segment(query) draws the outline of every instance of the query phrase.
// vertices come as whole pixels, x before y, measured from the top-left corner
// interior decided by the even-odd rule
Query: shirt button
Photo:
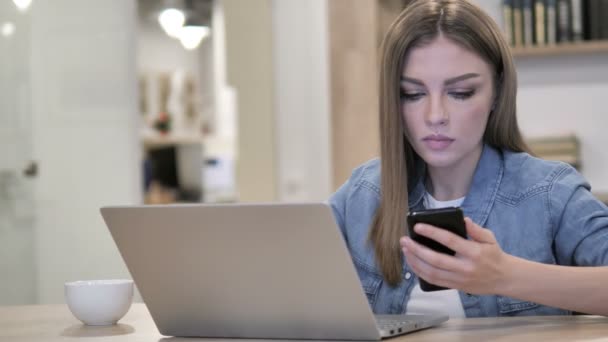
[[[405,274],[405,279],[408,280],[411,278],[411,274],[412,273],[408,272]]]

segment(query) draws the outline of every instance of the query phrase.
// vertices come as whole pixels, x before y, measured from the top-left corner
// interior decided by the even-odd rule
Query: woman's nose
[[[439,126],[446,125],[449,121],[449,117],[444,105],[439,97],[431,98],[431,102],[426,113],[425,118],[426,123],[430,126]]]

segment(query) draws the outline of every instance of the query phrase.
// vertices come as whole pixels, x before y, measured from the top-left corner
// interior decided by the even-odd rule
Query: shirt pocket
[[[373,308],[376,302],[381,285],[382,281],[382,277],[374,272],[368,269],[368,266],[366,266],[359,261],[354,258],[354,263],[364,292],[366,296],[371,307]]]
[[[381,283],[381,279],[379,277],[373,276],[366,277],[362,282],[362,286],[371,307],[373,307],[376,301]]]
[[[507,297],[498,296],[498,308],[500,316],[517,316],[536,315],[536,310],[540,305],[535,303]]]

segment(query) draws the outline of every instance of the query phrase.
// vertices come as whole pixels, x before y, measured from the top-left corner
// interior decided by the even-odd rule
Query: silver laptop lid
[[[343,239],[335,222],[330,208],[324,204],[268,204],[198,205],[118,207],[101,208],[101,213],[160,332],[164,335],[220,337],[379,340],[380,335]]]

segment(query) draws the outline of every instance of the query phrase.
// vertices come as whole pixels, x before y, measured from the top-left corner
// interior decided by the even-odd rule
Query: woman
[[[380,79],[381,159],[371,161],[355,169],[351,177],[329,200],[347,243],[368,300],[376,313],[443,312],[455,317],[522,315],[560,315],[575,312],[608,315],[608,267],[594,267],[608,265],[608,208],[591,195],[588,184],[573,168],[563,163],[543,161],[529,155],[516,121],[516,74],[509,48],[496,24],[479,8],[464,0],[420,0],[409,5],[390,28],[384,40]],[[460,205],[466,217],[468,240],[436,227],[416,224],[416,232],[444,244],[456,252],[455,257],[437,253],[411,240],[406,234],[407,211]],[[422,292],[418,284],[418,277],[453,290]]]

